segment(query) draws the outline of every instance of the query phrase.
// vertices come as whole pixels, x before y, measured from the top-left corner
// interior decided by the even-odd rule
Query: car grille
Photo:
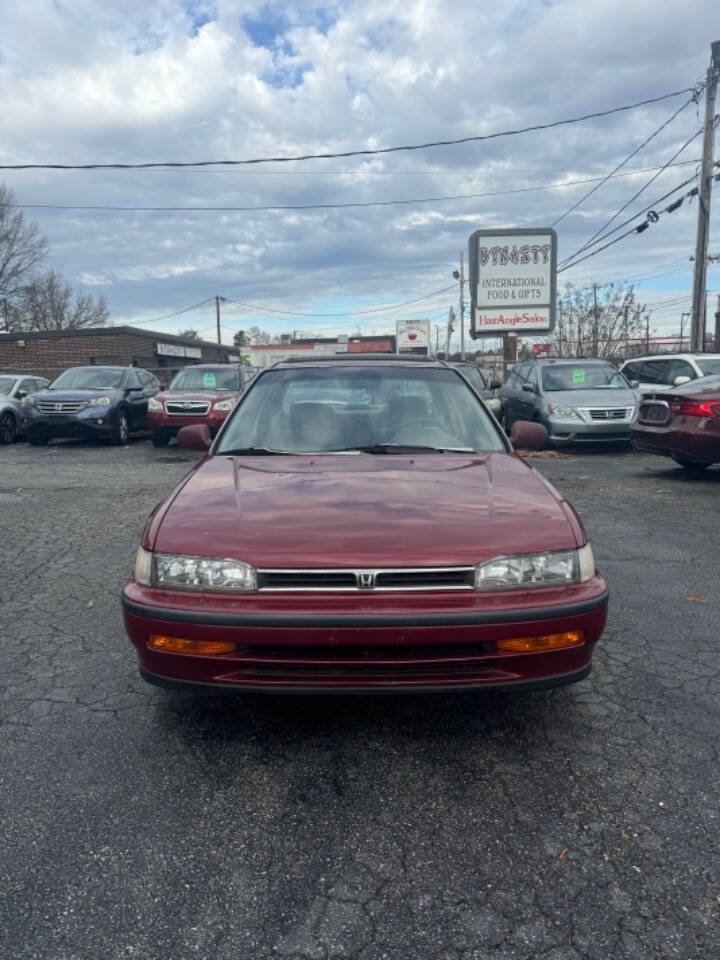
[[[268,591],[358,591],[449,590],[472,589],[474,581],[474,567],[442,567],[438,568],[366,569],[323,569],[319,570],[305,569],[276,569],[258,570],[258,589]]]
[[[87,401],[83,400],[73,401],[51,401],[41,400],[37,402],[37,408],[41,413],[49,415],[70,414],[74,414],[78,412],[86,406]]]
[[[515,674],[501,668],[493,641],[465,645],[419,646],[404,645],[363,647],[354,645],[310,646],[239,646],[232,658],[235,662],[233,669],[223,674],[223,682],[254,685],[273,683],[290,687],[306,683],[315,687],[346,682],[365,683],[371,686],[410,686],[441,681],[448,684],[477,683],[514,679]]]
[[[641,404],[639,411],[639,422],[642,423],[661,425],[667,423],[670,418],[670,410],[668,404],[664,401],[648,401]]]
[[[205,401],[166,401],[166,410],[169,415],[200,416],[207,414],[210,406],[209,402]]]
[[[620,420],[629,419],[632,413],[632,408],[589,408],[587,412],[590,420],[595,421]]]

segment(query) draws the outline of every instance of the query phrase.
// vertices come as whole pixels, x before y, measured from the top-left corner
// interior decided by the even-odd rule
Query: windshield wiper
[[[422,445],[391,443],[378,443],[369,445],[341,448],[318,452],[331,453],[337,453],[356,452],[374,454],[406,454],[430,452],[435,453],[475,453],[474,448],[458,447],[439,447]]]
[[[234,456],[255,455],[297,455],[292,451],[280,450],[263,447],[244,447],[218,451],[218,455],[230,455]]]

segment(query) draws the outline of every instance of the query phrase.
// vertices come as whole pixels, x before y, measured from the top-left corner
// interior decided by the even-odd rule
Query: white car
[[[706,376],[720,375],[720,354],[703,353],[705,354],[668,354],[634,358],[623,363],[620,369],[627,379],[638,383],[640,393],[644,395],[670,389]]]
[[[0,372],[0,444],[12,444],[19,435],[21,401],[28,395],[44,388],[48,385],[49,381],[44,378],[11,373],[5,374]]]

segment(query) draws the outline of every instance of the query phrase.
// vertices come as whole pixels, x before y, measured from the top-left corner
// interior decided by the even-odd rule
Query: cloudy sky
[[[330,3],[175,0],[25,0],[3,4],[0,13],[0,163],[93,163],[240,159],[371,148],[474,136],[592,113],[690,87],[705,77],[711,39],[720,32],[717,0],[507,0],[339,0]],[[51,261],[79,286],[108,298],[114,323],[141,323],[171,332],[190,326],[211,337],[215,310],[207,305],[172,319],[152,321],[217,294],[229,298],[223,309],[224,338],[254,323],[273,332],[376,332],[391,329],[397,316],[423,316],[444,324],[454,289],[396,311],[361,313],[431,294],[453,285],[452,273],[472,231],[480,227],[548,225],[562,215],[685,103],[687,95],[642,108],[555,129],[463,145],[381,155],[226,168],[71,171],[0,171],[19,204],[183,208],[172,212],[26,209],[50,241]],[[688,201],[679,210],[562,275],[578,284],[639,279],[638,292],[656,308],[652,323],[658,331],[676,331],[691,285],[688,257],[694,252],[696,206]],[[558,223],[560,258],[573,254],[701,127],[702,109],[691,103],[615,176]],[[619,222],[696,174],[701,142],[698,136],[620,218]],[[355,203],[409,200],[403,205],[306,210],[192,211],[199,207],[249,207]],[[710,252],[720,253],[720,200],[715,202]],[[720,291],[720,264],[709,270],[709,290]],[[470,199],[421,200],[472,194]]]

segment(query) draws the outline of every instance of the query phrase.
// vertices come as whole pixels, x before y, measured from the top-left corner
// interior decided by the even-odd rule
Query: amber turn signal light
[[[166,652],[197,655],[218,655],[235,653],[236,644],[231,642],[197,640],[159,635],[150,635],[148,639],[148,645],[151,649]]]
[[[581,645],[583,641],[583,631],[569,631],[565,632],[535,637],[517,638],[510,638],[497,641],[496,650],[501,651],[523,653],[559,649]]]

